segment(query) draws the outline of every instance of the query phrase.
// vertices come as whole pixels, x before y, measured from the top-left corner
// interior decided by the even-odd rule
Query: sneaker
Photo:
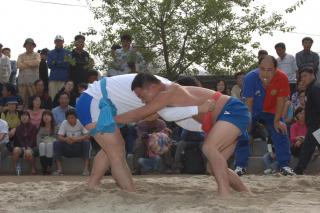
[[[287,167],[282,167],[280,170],[281,174],[285,176],[290,175],[290,176],[295,175],[295,173],[291,168],[286,166]]]
[[[51,174],[54,176],[63,176],[63,174],[61,170],[58,170],[54,172]]]
[[[87,170],[84,170],[86,171],[83,171],[82,176],[89,176],[90,174],[91,173]]]
[[[247,173],[245,168],[244,168],[237,166],[235,170],[233,171],[239,176],[241,176]]]

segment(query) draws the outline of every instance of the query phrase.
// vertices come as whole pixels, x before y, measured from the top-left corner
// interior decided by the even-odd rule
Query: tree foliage
[[[111,44],[119,43],[119,35],[124,32],[130,33],[134,38],[135,44],[146,60],[151,65],[153,71],[161,74],[171,79],[175,79],[179,75],[196,71],[193,65],[199,65],[213,74],[227,74],[239,71],[245,71],[257,60],[251,50],[259,47],[259,43],[253,41],[252,33],[265,34],[271,34],[275,30],[287,32],[294,28],[287,27],[280,14],[275,13],[269,14],[265,6],[252,7],[253,0],[130,0],[92,0],[88,3],[96,19],[100,20],[104,27],[101,33],[101,41],[90,43],[90,50],[93,54],[98,55],[104,64],[108,63]]]

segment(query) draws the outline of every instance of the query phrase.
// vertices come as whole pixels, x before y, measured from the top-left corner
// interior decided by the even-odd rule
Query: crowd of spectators
[[[84,35],[77,35],[74,40],[75,48],[71,51],[64,48],[64,39],[61,35],[57,35],[54,40],[54,49],[50,50],[45,48],[35,53],[36,44],[32,38],[26,39],[22,46],[27,50],[20,55],[16,61],[10,59],[11,51],[0,44],[0,88],[1,92],[0,105],[1,118],[0,123],[0,154],[2,159],[12,154],[12,170],[21,175],[21,161],[29,162],[31,166],[31,174],[37,174],[36,161],[40,160],[42,174],[63,175],[63,157],[72,158],[83,158],[83,175],[90,175],[90,160],[99,147],[78,120],[76,112],[74,108],[78,97],[87,88],[88,84],[99,79],[99,73],[93,69],[94,62],[88,52],[84,50],[85,40]],[[235,77],[235,85],[229,88],[225,80],[220,79],[216,81],[215,90],[227,95],[236,97],[246,102],[256,124],[263,126],[267,129],[267,141],[272,144],[279,144],[278,140],[285,141],[280,148],[276,145],[269,149],[263,158],[266,164],[265,175],[279,171],[285,175],[294,174],[289,166],[290,155],[284,160],[284,155],[291,154],[300,160],[295,172],[302,174],[308,163],[313,152],[317,143],[312,139],[306,142],[306,134],[310,138],[307,115],[308,102],[310,107],[310,101],[305,101],[308,96],[319,95],[319,85],[313,86],[312,93],[301,77],[302,72],[316,76],[319,64],[319,56],[310,50],[313,42],[311,38],[307,37],[302,40],[304,49],[295,56],[287,54],[284,43],[279,43],[274,46],[278,56],[274,64],[274,75],[269,82],[263,82],[262,73],[266,67],[261,66],[261,61],[268,53],[264,50],[259,51],[257,68],[247,74],[243,72],[236,72]],[[126,147],[128,163],[133,173],[137,174],[153,172],[176,173],[206,173],[206,160],[201,153],[201,147],[204,141],[204,134],[200,132],[191,132],[170,123],[165,122],[155,115],[135,124],[126,125],[120,129],[126,142]],[[126,34],[120,37],[121,45],[113,45],[111,49],[112,62],[106,76],[111,76],[146,71],[146,63],[136,47],[132,43],[133,39],[130,35]],[[243,140],[238,143],[235,153],[235,170],[238,175],[246,174],[246,166],[249,156],[249,140]],[[278,112],[272,112],[272,120],[264,114],[265,100],[271,90],[272,95],[283,99],[283,103],[275,110],[281,110],[282,123],[276,124],[273,119]],[[280,92],[279,88],[269,88],[274,77],[279,72],[286,74],[284,80],[291,92]],[[259,93],[251,94],[247,88],[249,84],[245,83],[251,73],[256,73],[261,82]],[[179,84],[187,86],[202,86],[197,79],[192,77],[184,77],[177,80]],[[288,131],[284,131],[282,136],[277,135],[274,130],[283,123]],[[253,101],[258,99],[261,106],[258,110],[248,102],[251,97]],[[318,123],[310,122],[313,131],[320,127]],[[320,109],[319,103],[315,99],[314,104]],[[54,161],[56,170],[52,169]],[[250,130],[256,129],[251,125]]]

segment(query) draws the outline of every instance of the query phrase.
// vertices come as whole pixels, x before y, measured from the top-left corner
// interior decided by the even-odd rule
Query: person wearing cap
[[[2,53],[2,48],[3,46],[0,42],[0,90],[2,90],[2,85],[9,82],[9,78],[11,73],[11,65],[10,60],[7,56]]]
[[[1,93],[2,94],[2,98],[0,100],[0,112],[1,112],[7,109],[6,104],[7,104],[7,100],[13,97],[17,100],[18,104],[18,108],[21,109],[23,108],[23,103],[22,98],[18,95],[16,91],[15,86],[9,83],[4,83],[3,86]]]
[[[64,43],[64,39],[61,35],[57,35],[54,40],[55,47],[56,48],[48,52],[47,63],[49,68],[51,69],[49,77],[49,94],[52,99],[53,99],[58,92],[63,86],[65,82],[69,79],[69,75],[68,71],[70,63],[68,62],[70,62],[69,57],[70,59],[70,52],[63,47]]]
[[[303,50],[297,53],[296,54],[296,61],[298,69],[298,71],[299,71],[305,67],[312,67],[314,71],[316,76],[317,76],[319,63],[319,55],[315,52],[311,51],[311,48],[313,44],[313,39],[310,37],[304,37],[302,40],[302,42]]]
[[[305,120],[307,128],[307,132],[305,138],[299,157],[299,161],[295,169],[296,174],[302,175],[308,164],[315,150],[317,145],[319,149],[319,143],[314,136],[313,133],[320,128],[320,87],[320,83],[316,81],[315,73],[312,67],[305,67],[300,70],[300,79],[302,83],[306,89],[305,94],[306,92],[305,115]]]
[[[40,55],[36,52],[34,52],[34,48],[37,46],[32,38],[27,38],[29,39],[26,39],[23,46],[26,50],[26,52],[19,55],[18,58],[17,62],[17,66],[19,70],[18,82],[18,86],[19,92],[23,100],[24,106],[27,107],[28,105],[28,98],[33,95],[34,95],[35,91],[34,86],[33,84],[34,80],[39,78],[39,73]]]
[[[7,56],[10,60],[11,68],[11,73],[9,79],[9,83],[14,84],[12,85],[16,85],[16,81],[17,67],[16,60],[11,60],[11,49],[7,47],[6,47],[2,49],[2,54]]]

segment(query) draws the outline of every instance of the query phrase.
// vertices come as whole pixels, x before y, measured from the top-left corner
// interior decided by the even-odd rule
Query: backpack
[[[187,174],[204,174],[206,170],[205,162],[203,158],[201,149],[199,145],[199,143],[188,143],[182,154],[181,158],[181,162],[183,166],[182,171],[180,172]]]

